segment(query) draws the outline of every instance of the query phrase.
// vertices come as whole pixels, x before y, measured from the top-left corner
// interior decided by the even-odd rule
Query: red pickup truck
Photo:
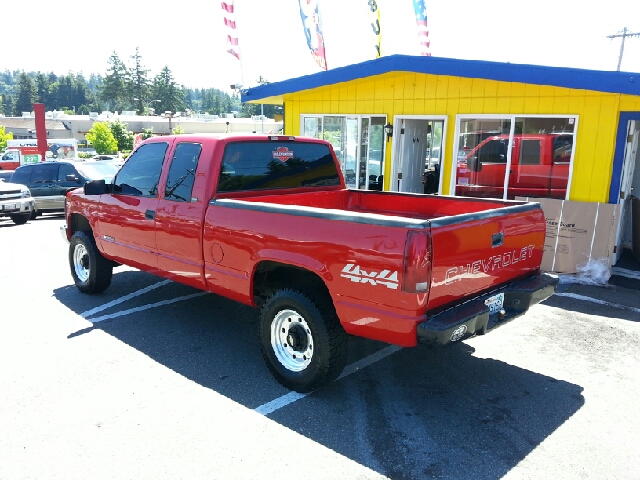
[[[564,199],[566,195],[573,142],[573,134],[516,134],[513,139],[508,179],[507,198],[513,199],[517,196],[528,197],[540,197]],[[507,166],[509,135],[496,135],[487,138],[470,151],[458,165],[456,187],[456,194],[465,196],[503,198],[505,175]]]
[[[304,137],[252,135],[181,135],[149,138],[134,151],[110,184],[94,180],[67,195],[65,237],[69,242],[69,264],[74,283],[82,293],[98,293],[110,286],[114,265],[125,264],[260,308],[259,332],[264,359],[277,380],[287,387],[300,392],[310,391],[338,377],[346,362],[348,333],[407,347],[422,344],[444,346],[487,331],[524,313],[529,307],[553,294],[558,279],[539,272],[545,232],[545,218],[538,203],[447,197],[347,189],[330,142]]]

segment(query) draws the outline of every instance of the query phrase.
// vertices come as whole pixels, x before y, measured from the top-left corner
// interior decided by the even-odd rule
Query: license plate
[[[490,297],[485,300],[485,305],[489,308],[490,314],[494,314],[502,310],[504,301],[504,293],[501,293]]]
[[[3,210],[16,210],[17,208],[17,204],[4,204],[3,206]]]

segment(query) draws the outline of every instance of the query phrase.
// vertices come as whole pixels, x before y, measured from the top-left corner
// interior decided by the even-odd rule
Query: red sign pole
[[[37,104],[33,104],[35,116],[35,122],[37,145],[37,149],[41,156],[41,161],[46,160],[46,154],[48,150],[47,136],[45,120],[45,111],[44,104],[40,103],[35,103]]]

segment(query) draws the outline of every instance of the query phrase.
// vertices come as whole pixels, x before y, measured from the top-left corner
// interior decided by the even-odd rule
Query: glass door
[[[384,117],[361,117],[361,140],[358,171],[358,189],[367,189],[382,190],[382,158],[384,143],[383,126],[384,128]]]

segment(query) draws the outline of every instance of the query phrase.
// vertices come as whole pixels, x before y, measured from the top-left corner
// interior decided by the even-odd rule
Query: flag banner
[[[427,15],[425,3],[425,0],[413,0],[416,22],[418,37],[420,48],[420,55],[425,56],[431,56],[429,33],[427,23]]]
[[[366,0],[368,4],[368,8],[370,24],[372,31],[373,38],[372,38],[375,51],[375,58],[379,58],[382,56],[381,43],[382,36],[381,34],[380,11],[379,5],[376,0]]]
[[[327,66],[325,52],[324,38],[319,13],[318,4],[318,0],[299,0],[300,12],[307,43],[313,57],[316,62],[322,69],[327,70]]]
[[[240,60],[240,53],[237,34],[235,16],[233,0],[228,1],[230,2],[222,2],[221,6],[224,11],[224,23],[229,32],[226,42],[228,48],[227,52],[231,54],[239,60]]]

